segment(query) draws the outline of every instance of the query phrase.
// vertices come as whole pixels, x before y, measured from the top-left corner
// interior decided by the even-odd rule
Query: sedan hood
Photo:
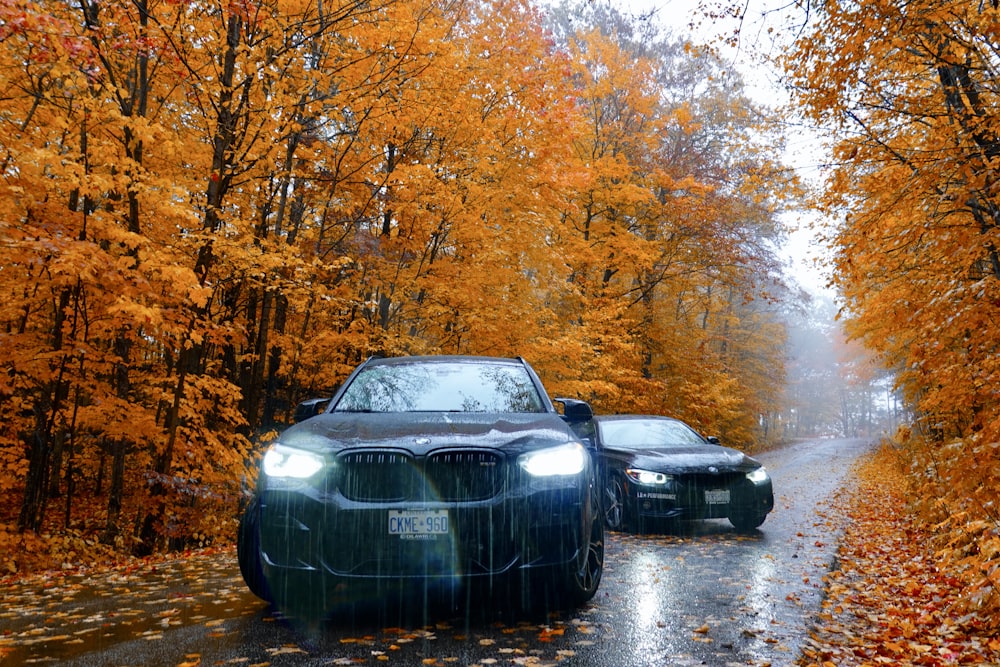
[[[430,412],[426,413],[330,413],[322,414],[290,427],[281,435],[280,440],[284,445],[317,451],[338,451],[351,448],[388,447],[404,449],[418,455],[442,447],[484,447],[520,451],[559,445],[576,439],[560,416],[554,413],[495,414],[464,412]]]
[[[720,472],[748,471],[761,467],[759,462],[735,449],[714,445],[687,447],[667,447],[652,449],[607,449],[608,453],[628,461],[629,466],[637,468],[661,472],[671,472],[680,473],[693,470],[704,470],[711,465],[718,468]]]

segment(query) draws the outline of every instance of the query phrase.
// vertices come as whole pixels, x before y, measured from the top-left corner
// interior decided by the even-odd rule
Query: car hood
[[[759,462],[735,449],[716,445],[686,447],[668,447],[653,449],[606,448],[605,453],[625,461],[628,466],[652,471],[681,473],[705,469],[713,465],[720,472],[743,472],[752,470],[762,466]]]
[[[404,449],[418,455],[443,447],[482,447],[507,450],[513,453],[562,444],[577,440],[561,417],[554,413],[497,414],[462,412],[430,413],[324,413],[292,426],[281,435],[280,440],[284,445],[317,451],[337,451],[354,448],[393,448]]]

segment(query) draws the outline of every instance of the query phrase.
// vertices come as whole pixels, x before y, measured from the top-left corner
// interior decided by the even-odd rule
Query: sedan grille
[[[369,451],[345,453],[340,459],[338,483],[341,493],[350,500],[365,502],[440,501],[446,502],[479,501],[495,497],[503,490],[505,473],[502,456],[495,452],[480,450],[447,450],[437,452],[424,459],[417,459],[403,452]]]

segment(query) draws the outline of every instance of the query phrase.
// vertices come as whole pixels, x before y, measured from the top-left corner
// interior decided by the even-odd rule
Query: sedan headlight
[[[585,469],[587,462],[587,452],[581,443],[573,442],[565,445],[533,451],[521,456],[518,463],[528,474],[540,477],[577,475]]]
[[[746,478],[753,483],[758,484],[767,481],[769,477],[764,467],[760,467],[746,474]]]
[[[268,449],[264,455],[262,463],[263,472],[270,477],[283,477],[304,479],[312,476],[321,470],[325,464],[324,459],[318,454],[304,450],[292,448],[279,444],[275,444]]]
[[[626,473],[630,479],[639,484],[654,485],[661,485],[665,484],[673,479],[672,475],[660,472],[649,471],[640,469],[627,469]]]

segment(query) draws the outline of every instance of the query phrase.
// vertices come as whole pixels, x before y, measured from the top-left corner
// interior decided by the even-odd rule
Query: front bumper
[[[728,518],[735,513],[751,513],[763,515],[772,511],[774,503],[771,479],[758,483],[751,482],[743,473],[727,475],[684,475],[666,484],[655,487],[629,482],[628,495],[636,516],[654,519],[676,519],[693,520],[715,518]],[[729,502],[710,502],[719,497],[713,492],[728,491]]]
[[[296,483],[287,488],[264,488],[260,494],[260,549],[264,576],[271,578],[298,571],[319,573],[347,580],[465,578],[492,577],[516,570],[565,565],[577,561],[589,544],[589,487],[580,478],[532,480],[521,477],[497,485],[492,496],[467,500],[349,498],[339,488]],[[389,533],[390,513],[405,510],[446,510],[448,530],[445,534],[400,536]]]

